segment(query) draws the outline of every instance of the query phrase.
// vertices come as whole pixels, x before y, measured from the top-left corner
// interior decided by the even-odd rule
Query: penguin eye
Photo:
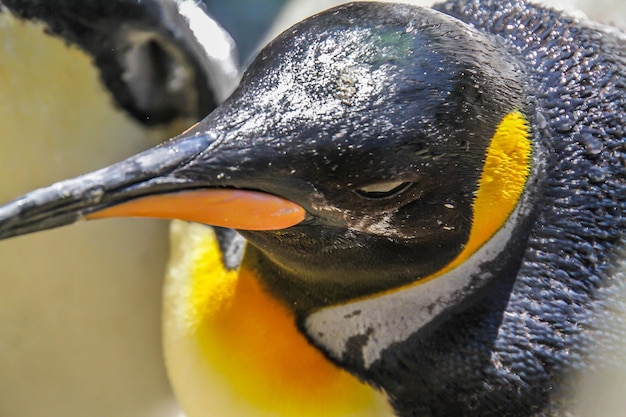
[[[412,182],[394,181],[387,181],[368,185],[354,191],[361,197],[369,199],[384,199],[393,197],[403,192],[411,186]]]

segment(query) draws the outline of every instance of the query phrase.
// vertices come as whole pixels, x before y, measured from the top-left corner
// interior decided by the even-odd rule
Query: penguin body
[[[540,192],[538,217],[534,221],[519,269],[489,284],[481,302],[446,318],[447,325],[427,328],[387,350],[365,374],[380,382],[395,403],[400,415],[414,416],[429,415],[563,415],[577,404],[574,389],[577,379],[598,365],[625,368],[618,349],[609,353],[600,347],[606,344],[618,346],[624,338],[624,328],[620,314],[623,310],[623,214],[625,205],[623,136],[624,116],[624,35],[615,30],[565,16],[555,11],[520,2],[458,2],[447,3],[434,7],[493,36],[520,59],[528,77],[527,94],[536,100],[537,115],[532,129],[535,139],[547,150],[538,157],[544,162],[542,178],[533,187]],[[593,352],[597,349],[605,356],[597,362]]]
[[[0,236],[8,237],[89,219],[127,215],[178,218],[238,229],[249,243],[242,252],[238,235],[220,232],[175,249],[166,291],[165,347],[173,385],[190,413],[212,412],[210,393],[205,399],[199,387],[232,383],[234,396],[253,392],[260,368],[285,377],[274,395],[293,395],[362,415],[357,403],[377,400],[366,390],[337,404],[329,400],[336,389],[358,390],[354,378],[327,387],[313,360],[294,373],[290,362],[271,355],[273,334],[282,342],[299,340],[292,359],[316,350],[334,379],[340,367],[385,394],[397,416],[565,416],[577,409],[573,389],[579,376],[598,367],[624,367],[624,359],[603,348],[603,362],[594,361],[595,348],[616,345],[624,338],[623,295],[625,169],[624,164],[624,34],[525,2],[449,1],[430,10],[396,4],[352,3],[321,13],[287,30],[259,54],[230,98],[196,126],[169,142],[110,167],[30,193],[0,209]],[[278,412],[263,395],[250,403],[269,408],[268,413],[308,413],[297,400]],[[276,331],[235,319],[258,316],[278,324]],[[291,381],[297,373],[328,389],[317,392]],[[257,348],[251,342],[260,327],[268,343]],[[212,376],[203,367],[233,359]],[[259,368],[245,365],[257,351]],[[249,298],[238,302],[238,285]],[[210,254],[192,257],[208,247]]]

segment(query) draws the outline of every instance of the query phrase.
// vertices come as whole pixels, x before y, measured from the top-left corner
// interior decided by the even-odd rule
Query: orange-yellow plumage
[[[218,245],[213,230],[200,225],[175,222],[173,228],[173,252],[166,291],[165,344],[167,361],[173,385],[183,406],[192,417],[201,416],[378,416],[391,415],[381,395],[332,364],[297,331],[294,318],[289,310],[265,291],[252,271],[245,266],[239,270],[228,271],[223,266]]]

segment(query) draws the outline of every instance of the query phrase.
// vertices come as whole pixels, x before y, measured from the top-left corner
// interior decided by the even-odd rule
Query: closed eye
[[[384,199],[393,197],[407,190],[413,183],[400,181],[387,181],[368,185],[355,190],[356,194],[364,198],[371,199]]]

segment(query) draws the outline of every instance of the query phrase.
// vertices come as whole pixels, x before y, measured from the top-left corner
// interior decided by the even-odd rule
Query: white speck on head
[[[263,127],[265,121],[255,120],[254,114],[261,114],[272,108],[279,110],[281,115],[281,123],[286,125],[293,121],[304,121],[308,119],[314,123],[325,120],[335,120],[337,116],[346,111],[346,106],[357,106],[361,103],[366,103],[373,97],[383,97],[383,84],[388,68],[383,65],[373,69],[369,63],[363,61],[363,50],[344,48],[343,45],[357,45],[370,35],[371,29],[356,28],[351,30],[333,34],[312,45],[304,45],[305,51],[296,48],[285,52],[281,60],[283,65],[280,70],[270,74],[270,81],[255,100],[256,109],[250,109],[249,116],[244,121],[243,129],[252,129]]]
[[[394,211],[376,216],[363,216],[359,217],[355,224],[351,226],[351,229],[379,236],[396,237],[405,237],[393,225],[393,219]]]

